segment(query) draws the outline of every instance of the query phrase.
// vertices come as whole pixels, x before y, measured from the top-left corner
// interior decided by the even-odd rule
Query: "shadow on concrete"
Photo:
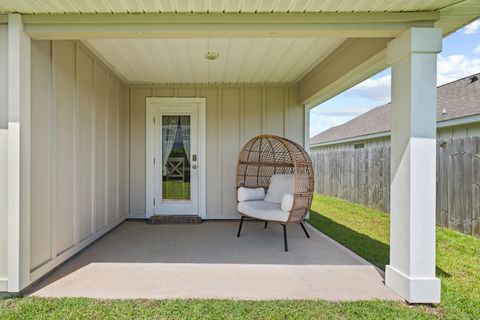
[[[358,232],[334,221],[316,211],[311,210],[309,222],[323,233],[365,259],[380,269],[385,271],[385,267],[389,262],[390,245],[389,245]],[[444,271],[440,268],[436,266],[436,276],[449,277],[451,275]]]

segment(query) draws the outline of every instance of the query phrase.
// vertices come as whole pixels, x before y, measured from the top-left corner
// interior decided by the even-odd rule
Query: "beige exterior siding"
[[[288,137],[303,145],[304,119],[304,111],[303,106],[297,104],[297,89],[291,87],[237,86],[158,86],[131,86],[130,91],[130,138],[131,142],[130,163],[130,214],[133,216],[144,215],[145,208],[145,98],[149,96],[166,97],[205,97],[207,108],[206,112],[207,178],[207,219],[236,218],[235,183],[235,173],[237,157],[239,150],[244,143],[254,136],[263,133],[277,134]]]
[[[126,217],[125,191],[126,113],[125,109],[126,87],[109,69],[99,62],[89,50],[79,43],[71,41],[32,41],[31,58],[32,81],[31,126],[31,210],[30,267],[33,280],[44,274],[121,221]]]
[[[383,138],[368,139],[364,140],[360,140],[353,142],[334,144],[310,148],[311,153],[317,152],[345,151],[354,149],[354,145],[364,143],[366,147],[380,147],[385,145],[389,145],[390,137],[381,137]]]
[[[50,93],[52,89],[52,65],[51,61],[52,47],[51,42],[45,41],[35,41],[31,43],[31,73],[32,91],[31,95],[32,99],[31,110],[31,133],[32,157],[35,160],[31,162],[31,189],[36,192],[31,192],[31,241],[32,245],[31,249],[30,258],[31,267],[34,268],[50,260],[52,253],[52,227],[51,218],[52,204],[51,189],[53,177],[50,164],[52,160],[52,142],[51,137],[54,118],[51,116],[52,100]]]
[[[364,143],[366,148],[370,148],[381,147],[390,145],[390,137],[389,136],[385,137],[377,138],[372,139],[360,140],[353,142],[341,143],[315,147],[311,148],[310,149],[312,153],[321,152],[342,151],[353,150],[355,144]],[[442,128],[437,128],[437,139],[449,139],[454,138],[465,137],[480,136],[480,123],[475,123],[467,125],[457,126]]]
[[[463,126],[460,126],[445,128],[438,129],[437,135],[438,139],[446,139],[473,136],[480,136],[480,123],[475,123],[477,124],[471,124]]]
[[[7,94],[8,90],[7,77],[7,62],[8,57],[7,46],[7,24],[0,24],[0,291],[6,291],[7,267],[7,217],[8,211],[7,204],[7,176],[8,172],[7,161],[8,156],[7,151],[8,147],[7,143],[8,131],[8,98]]]
[[[207,174],[206,189],[207,219],[236,218],[235,183],[235,171],[238,152],[242,145],[253,136],[264,133],[276,134],[288,137],[304,145],[304,107],[298,104],[298,88],[287,86],[227,85],[223,86],[203,85],[164,86],[160,85],[145,86],[135,85],[128,87],[86,47],[75,41],[35,41],[31,43],[31,190],[30,273],[32,282],[45,274],[122,221],[129,214],[145,215],[145,98],[149,96],[168,97],[205,97],[207,104],[206,117],[207,159],[206,166]],[[6,28],[0,27],[0,126],[0,228],[7,227],[7,127],[8,119],[6,67],[7,63]],[[7,266],[7,233],[4,229],[0,234],[0,290],[6,290]]]

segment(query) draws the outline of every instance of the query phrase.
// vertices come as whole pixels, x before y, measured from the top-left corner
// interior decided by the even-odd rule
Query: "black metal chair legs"
[[[284,246],[285,252],[288,252],[288,248],[287,233],[286,224],[282,224],[283,230],[284,242]]]
[[[300,223],[301,226],[307,238],[310,238],[310,236],[305,227],[303,224],[304,223]]]
[[[240,222],[237,234],[237,238],[240,237],[241,229],[242,229],[242,225],[244,220],[244,216],[241,216]]]
[[[288,252],[288,242],[287,229],[287,225],[286,223],[282,223],[284,242],[284,248],[285,252]],[[240,223],[238,228],[237,237],[240,237],[242,227],[245,216],[241,216]],[[307,230],[303,224],[304,223],[300,223],[300,225],[305,234],[307,238],[310,238],[310,236]],[[266,229],[268,225],[268,221],[265,221],[264,228]]]

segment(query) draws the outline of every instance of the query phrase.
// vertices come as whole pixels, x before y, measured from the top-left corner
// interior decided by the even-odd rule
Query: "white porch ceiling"
[[[126,80],[130,82],[182,83],[255,83],[259,84],[278,83],[293,83],[298,81],[343,42],[345,38],[235,38],[231,39],[101,39],[84,41],[84,43],[94,51],[108,64]],[[210,61],[203,57],[208,50],[219,53],[218,59]]]
[[[100,1],[84,0],[63,0],[59,1],[45,0],[0,0],[0,12],[41,13],[131,13],[154,12],[176,12],[195,13],[218,12],[243,12],[247,13],[262,12],[373,12],[432,11],[440,9],[458,2],[458,0],[378,0],[374,1],[364,0],[238,0],[104,0]]]

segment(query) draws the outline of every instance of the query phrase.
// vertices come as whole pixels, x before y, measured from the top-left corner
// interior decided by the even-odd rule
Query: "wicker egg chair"
[[[305,150],[298,144],[292,141],[282,137],[273,135],[261,135],[253,138],[244,145],[238,157],[237,170],[236,174],[237,194],[240,188],[263,188],[263,191],[268,194],[268,190],[270,186],[270,180],[273,175],[287,175],[294,180],[294,186],[290,197],[293,201],[291,208],[283,218],[265,218],[251,215],[238,209],[241,216],[240,223],[237,234],[239,238],[244,218],[246,217],[265,221],[265,228],[267,228],[268,221],[275,221],[280,222],[283,228],[284,242],[285,251],[288,251],[287,232],[286,225],[294,223],[300,224],[306,236],[310,238],[309,234],[302,223],[309,211],[312,201],[314,186],[314,174],[311,159]],[[238,204],[241,203],[237,197]]]

